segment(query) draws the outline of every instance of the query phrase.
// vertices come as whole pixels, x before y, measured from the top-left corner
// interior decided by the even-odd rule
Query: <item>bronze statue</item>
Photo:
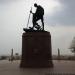
[[[37,27],[37,30],[44,30],[44,17],[43,19],[44,14],[44,10],[42,6],[38,5],[35,3],[34,6],[35,7],[37,8],[35,13],[34,13],[31,11],[29,12],[33,14],[33,21],[32,19],[33,25],[33,30],[35,26],[36,29]],[[37,22],[39,20],[41,20],[42,24],[42,29],[41,28],[40,24],[39,26]]]
[[[27,27],[27,28],[23,28],[24,31],[28,32],[29,31],[44,31],[44,17],[43,19],[44,14],[44,10],[42,6],[38,5],[37,5],[35,2],[34,7],[36,7],[36,12],[34,13],[32,12],[32,8],[31,8],[28,20]],[[28,27],[30,16],[31,12],[33,14],[32,23],[33,23],[33,27],[29,27],[29,29]],[[40,20],[41,20],[42,24],[42,26],[38,25],[37,21]],[[36,30],[35,29],[36,27]]]

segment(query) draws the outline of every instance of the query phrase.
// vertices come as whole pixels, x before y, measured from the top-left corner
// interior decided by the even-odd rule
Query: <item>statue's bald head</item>
[[[37,7],[37,3],[34,3],[34,6]]]

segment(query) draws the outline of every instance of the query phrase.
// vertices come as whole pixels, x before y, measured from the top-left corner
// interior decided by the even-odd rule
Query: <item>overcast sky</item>
[[[52,38],[52,52],[53,54],[57,54],[57,49],[59,48],[61,50],[61,54],[67,54],[65,55],[71,54],[71,53],[69,48],[72,40],[75,35],[75,3],[74,5],[75,1],[75,0],[0,0],[0,55],[3,54],[10,54],[12,48],[14,49],[14,53],[17,52],[21,54],[22,42],[22,38],[23,28],[27,26],[28,16],[29,16],[29,12],[31,8],[31,6],[34,13],[35,11],[35,7],[34,9],[33,5],[35,2],[43,7],[45,11],[44,19],[45,21],[45,30],[50,31]],[[29,26],[32,26],[32,14],[30,18]]]

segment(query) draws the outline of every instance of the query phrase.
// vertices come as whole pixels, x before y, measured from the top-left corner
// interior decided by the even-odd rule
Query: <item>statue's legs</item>
[[[41,19],[42,25],[42,30],[44,30],[44,19],[42,15]]]
[[[33,24],[33,28],[37,26],[38,26],[38,25],[37,21],[41,19],[42,25],[42,30],[44,30],[44,22],[43,15],[37,15],[37,17],[34,13],[33,15],[33,21],[32,19]]]
[[[35,25],[37,25],[36,20],[36,16],[37,15],[33,14],[33,21],[32,19],[33,27],[34,29]]]

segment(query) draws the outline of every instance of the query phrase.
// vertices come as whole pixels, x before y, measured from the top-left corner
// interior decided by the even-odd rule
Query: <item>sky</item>
[[[37,4],[42,6],[43,7],[45,11],[44,18],[45,26],[45,30],[50,32],[51,36],[52,48],[52,52],[53,56],[55,53],[57,56],[57,52],[58,48],[60,49],[60,53],[63,55],[70,55],[72,54],[69,48],[73,39],[75,36],[75,8],[74,10],[75,6],[75,0],[0,0],[0,55],[10,55],[12,47],[14,51],[14,53],[17,53],[21,54],[22,50],[22,38],[23,28],[27,27],[28,15],[29,17],[30,10],[32,6],[32,10],[34,13],[36,9],[35,9],[33,5],[35,4],[33,3],[37,3]],[[30,26],[32,26],[32,15],[30,15],[29,27]]]

